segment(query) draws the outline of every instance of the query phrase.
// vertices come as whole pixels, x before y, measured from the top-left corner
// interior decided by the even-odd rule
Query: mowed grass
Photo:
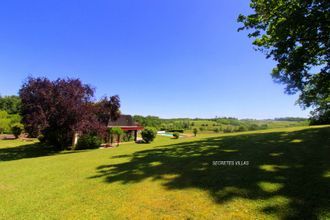
[[[0,219],[178,219],[326,219],[330,217],[330,126],[319,126],[315,127],[302,127],[217,135],[201,135],[197,137],[177,140],[159,136],[153,144],[123,144],[117,148],[92,150],[71,152],[72,151],[57,152],[40,144],[13,140],[0,140]],[[248,161],[249,165],[233,166],[213,165],[213,161]]]

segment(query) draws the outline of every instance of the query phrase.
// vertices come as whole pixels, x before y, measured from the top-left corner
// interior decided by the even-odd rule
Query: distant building
[[[137,141],[137,134],[139,130],[143,130],[144,129],[143,126],[139,125],[138,123],[134,122],[132,116],[130,115],[120,115],[120,117],[115,121],[111,121],[107,124],[109,128],[114,127],[119,127],[129,135],[134,135],[134,140]]]

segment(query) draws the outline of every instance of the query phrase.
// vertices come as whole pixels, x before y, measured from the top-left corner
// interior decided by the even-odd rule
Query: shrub
[[[194,136],[196,136],[198,132],[198,129],[196,128],[193,129]]]
[[[151,127],[146,127],[141,133],[142,138],[146,143],[150,143],[151,142],[155,139],[157,132],[157,130],[155,128]]]
[[[86,135],[82,135],[78,140],[77,144],[76,149],[94,149],[100,147],[100,146],[102,142],[102,138],[101,138],[98,136],[90,134],[84,134]]]
[[[204,131],[204,128],[202,127],[199,128],[200,131]]]
[[[0,111],[0,134],[4,133],[8,133],[6,132],[10,131],[10,123],[9,114],[5,111]]]
[[[40,134],[41,135],[38,135],[37,139],[38,137],[38,139],[41,143],[45,143],[46,141],[44,135]]]
[[[251,124],[251,126],[250,124],[248,129],[251,131],[258,130],[259,128],[260,127],[256,124]]]
[[[228,127],[224,129],[223,132],[225,133],[229,133],[233,132],[233,129],[230,127]]]
[[[262,124],[260,127],[260,129],[268,129],[268,125],[266,124]],[[292,124],[292,126],[293,126],[293,125]]]
[[[16,138],[18,138],[21,133],[22,133],[23,129],[23,125],[19,123],[16,123],[11,126],[11,130],[13,134],[15,137]]]
[[[121,138],[121,137],[124,133],[124,131],[119,127],[112,127],[114,128],[110,128],[109,130],[111,142],[112,145],[113,141],[113,135],[116,135],[117,139],[117,144],[118,146]]]
[[[133,136],[131,132],[123,132],[125,133],[122,139],[123,142],[128,142],[134,140]]]
[[[178,132],[174,132],[176,133],[173,133],[173,137],[176,139],[178,139],[180,135]]]
[[[241,125],[240,127],[239,125],[238,131],[243,132],[243,131],[247,131],[249,129],[245,126]]]
[[[220,131],[220,129],[219,128],[215,128],[214,131],[215,133],[219,133]]]

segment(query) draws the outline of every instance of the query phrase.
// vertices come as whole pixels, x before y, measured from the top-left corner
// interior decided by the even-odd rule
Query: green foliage
[[[330,5],[328,0],[317,0],[313,1],[299,0],[276,1],[252,0],[250,6],[255,12],[247,16],[239,15],[238,20],[244,25],[238,30],[252,30],[248,36],[254,38],[253,44],[261,51],[266,54],[266,58],[271,58],[277,62],[276,66],[272,71],[272,77],[278,82],[286,85],[286,92],[289,94],[299,93],[298,103],[303,107],[313,107],[312,118],[313,123],[330,123],[330,75],[329,71],[330,25]]]
[[[9,117],[7,112],[5,111],[0,111],[0,134],[5,132],[9,132],[8,131],[10,128],[10,119],[7,117]]]
[[[183,132],[189,123],[188,133],[193,131],[195,129],[202,132],[217,132],[219,128],[219,132],[223,131],[223,128],[230,127],[226,132],[234,132],[250,130],[268,129],[285,127],[300,126],[309,125],[307,119],[301,118],[295,118],[291,117],[287,118],[277,118],[273,120],[264,120],[244,119],[240,119],[229,117],[202,119],[197,118],[195,119],[184,118],[168,119],[161,119],[157,117],[149,116],[149,118],[153,118],[161,121],[160,130],[164,130],[170,132]],[[140,120],[144,120],[145,117],[141,116],[133,116]]]
[[[92,149],[99,148],[102,143],[102,138],[98,137],[100,136],[90,134],[86,134],[79,137],[77,144],[76,149]]]
[[[177,139],[181,136],[180,135],[179,132],[174,132],[173,135],[174,138]]]
[[[41,143],[45,143],[46,141],[44,135],[40,134],[40,136],[39,134],[37,138]]]
[[[198,132],[198,129],[196,128],[193,129],[194,136],[196,136]]]
[[[248,131],[248,127],[243,125],[242,125],[240,126],[239,126],[238,130],[239,132]]]
[[[18,114],[20,112],[21,102],[20,98],[18,96],[14,96],[15,95],[11,96],[7,96],[1,97],[0,95],[0,110],[3,110],[9,113],[10,114]]]
[[[261,124],[259,128],[259,129],[264,130],[264,129],[268,129],[268,125],[266,124]]]
[[[154,127],[158,129],[161,127],[161,119],[159,117],[155,116],[146,116],[146,117],[138,115],[134,115],[133,118],[133,120],[143,126],[148,127]]]
[[[124,131],[119,127],[113,127],[109,129],[109,131],[111,143],[113,143],[113,139],[115,135],[117,138],[117,145],[119,145],[121,137],[124,133]]]
[[[122,135],[124,133],[122,129],[119,127],[114,127],[110,129],[110,133],[113,134],[118,135]]]
[[[220,129],[219,128],[215,128],[214,131],[215,133],[219,133],[220,131]]]
[[[317,109],[311,112],[312,117],[311,118],[310,124],[312,125],[329,124],[330,122],[330,112],[329,108],[325,107],[318,107]],[[329,102],[330,104],[330,101]]]
[[[11,133],[11,127],[15,124],[19,123],[21,119],[21,117],[17,114],[8,114],[6,111],[2,110],[0,112],[0,133]]]
[[[133,120],[145,127],[154,127],[158,130],[164,130],[168,131],[179,130],[184,130],[191,129],[191,126],[194,126],[194,123],[190,124],[190,119],[186,118],[180,119],[160,119],[159,117],[155,116],[146,116],[146,117],[138,115],[134,115],[136,116],[133,116]]]
[[[22,133],[23,129],[23,125],[19,123],[14,123],[16,124],[11,125],[11,129],[12,133],[15,137],[16,138],[18,138],[21,133]]]
[[[124,132],[124,134],[122,140],[122,141],[127,142],[134,140],[133,135],[132,136],[131,132]]]
[[[157,129],[152,127],[146,127],[141,133],[142,139],[147,143],[148,143],[152,142],[155,138],[157,134]]]
[[[253,124],[249,125],[248,129],[252,131],[257,130],[258,130],[259,126],[256,124]]]
[[[279,118],[275,118],[274,121],[290,121],[297,122],[301,121],[302,122],[307,120],[307,118],[295,117],[283,117]]]
[[[234,132],[250,130],[249,127],[251,127],[251,130],[265,129],[286,127],[307,125],[308,123],[307,119],[301,118],[279,118],[272,120],[265,120],[243,119],[240,120],[236,118],[230,117],[203,119],[196,118],[196,119],[183,118],[169,119],[161,119],[157,117],[153,116],[149,116],[148,119],[154,119],[161,122],[158,130],[164,130],[170,132],[182,132],[189,126],[188,133],[193,131],[195,129],[202,132],[217,132],[219,128],[219,132],[223,131],[223,128],[230,126],[230,131],[227,128],[227,132]],[[138,116],[134,116],[134,118],[141,122],[142,120],[147,125],[145,118],[148,117]]]
[[[223,131],[225,133],[230,133],[234,131],[232,127],[231,126],[227,126]]]

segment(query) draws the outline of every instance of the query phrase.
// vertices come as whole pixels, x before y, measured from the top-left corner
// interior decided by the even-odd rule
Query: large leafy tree
[[[99,122],[102,121],[98,117],[99,110],[92,101],[93,100],[94,90],[88,85],[84,84],[78,79],[59,79],[52,81],[46,78],[28,78],[20,90],[19,94],[22,101],[21,111],[22,117],[22,121],[25,126],[25,130],[32,136],[43,135],[45,140],[49,143],[63,148],[70,145],[72,136],[75,132],[84,133],[90,133],[97,134],[106,131],[106,124]],[[119,97],[118,102],[115,107],[111,106],[113,108],[119,107]]]
[[[98,122],[98,127],[96,130],[97,132],[103,139],[107,141],[109,138],[109,134],[107,126],[108,126],[109,121],[114,121],[118,119],[120,115],[120,99],[118,95],[108,97],[104,97],[99,101],[94,104],[94,111],[96,115]]]
[[[114,121],[118,119],[120,115],[120,109],[119,111],[120,105],[120,99],[118,95],[113,95],[115,96],[105,97],[104,97],[99,101],[95,104],[97,117],[100,122],[106,125],[108,125],[109,121]]]
[[[250,6],[255,12],[249,15],[239,15],[238,20],[244,25],[238,30],[250,30],[249,37],[254,38],[253,43],[257,49],[265,53],[267,58],[273,58],[277,63],[272,71],[272,75],[275,80],[286,85],[286,92],[289,94],[299,93],[298,103],[303,107],[313,107],[312,118],[316,123],[330,123],[330,69],[329,65],[330,55],[330,0],[251,0]]]

